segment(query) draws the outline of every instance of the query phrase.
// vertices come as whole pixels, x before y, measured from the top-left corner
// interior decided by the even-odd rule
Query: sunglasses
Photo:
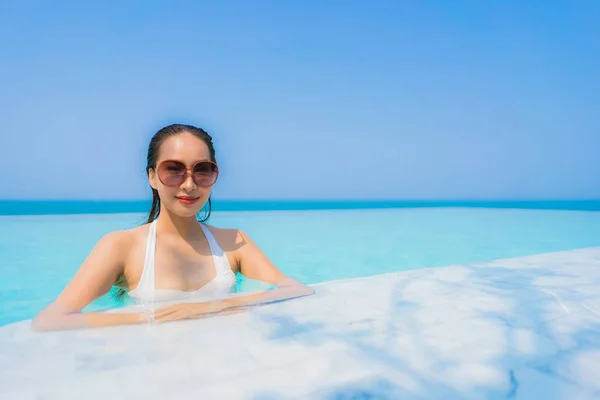
[[[172,187],[179,186],[184,183],[188,176],[188,173],[191,172],[192,179],[197,186],[204,187],[212,186],[218,178],[219,172],[217,164],[211,161],[197,161],[192,167],[187,168],[185,164],[179,161],[171,160],[167,160],[160,163],[157,168],[157,175],[160,181],[166,186]]]

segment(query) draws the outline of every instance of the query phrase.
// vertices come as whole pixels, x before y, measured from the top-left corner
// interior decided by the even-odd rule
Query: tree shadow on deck
[[[600,396],[600,388],[592,379],[593,370],[570,372],[567,367],[573,363],[572,357],[591,357],[588,352],[600,349],[600,316],[585,310],[585,300],[600,299],[600,274],[590,277],[596,288],[580,294],[575,284],[585,288],[586,278],[568,272],[537,268],[504,268],[500,266],[456,266],[449,269],[433,269],[415,279],[403,280],[402,274],[389,279],[396,281],[387,301],[387,311],[384,317],[348,316],[343,322],[329,323],[326,318],[303,315],[300,319],[289,314],[264,310],[258,314],[270,327],[269,340],[299,343],[324,361],[341,356],[340,367],[354,363],[343,370],[329,369],[319,382],[306,387],[303,398],[328,399],[396,399],[402,398],[453,399],[475,398],[480,399],[571,399],[580,396]],[[416,295],[419,284],[425,283],[442,295],[440,304],[427,304],[426,297]],[[339,343],[345,350],[325,355],[318,347],[325,343]],[[256,393],[253,399],[287,398],[285,393]],[[368,291],[354,295],[363,296],[368,302]],[[369,290],[368,280],[363,289]],[[349,312],[340,307],[340,313]]]

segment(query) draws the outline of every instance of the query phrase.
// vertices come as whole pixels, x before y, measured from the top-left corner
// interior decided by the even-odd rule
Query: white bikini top
[[[208,228],[203,223],[201,226],[209,244],[213,259],[216,272],[216,276],[210,281],[198,290],[188,292],[179,290],[165,289],[155,289],[155,282],[156,218],[150,225],[147,240],[144,265],[141,278],[137,287],[129,292],[129,296],[133,298],[137,303],[148,304],[153,304],[157,302],[179,302],[201,300],[208,300],[227,297],[236,283],[236,278],[231,268],[227,257]]]

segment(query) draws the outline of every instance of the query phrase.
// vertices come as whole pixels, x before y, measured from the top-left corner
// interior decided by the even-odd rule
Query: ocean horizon
[[[303,210],[400,208],[446,208],[450,207],[485,208],[508,208],[550,210],[593,211],[600,211],[600,199],[546,200],[430,200],[401,200],[312,199],[212,199],[212,211],[270,211]],[[151,204],[151,200],[0,200],[0,215],[41,215],[139,213],[148,212]]]

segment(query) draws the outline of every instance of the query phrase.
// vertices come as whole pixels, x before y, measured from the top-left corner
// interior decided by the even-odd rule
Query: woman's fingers
[[[213,312],[200,312],[194,308],[194,304],[174,304],[157,309],[154,313],[154,321],[157,323],[162,323],[185,319],[200,319],[212,316],[219,316],[224,315],[237,314],[244,311],[244,309],[230,309]]]
[[[225,310],[208,314],[194,315],[189,318],[199,319],[216,316],[222,316],[226,315],[237,314],[242,312],[245,310],[239,309],[227,309],[229,310]]]
[[[159,309],[154,312],[154,321],[158,323],[177,320],[185,318],[186,314],[184,305],[180,304],[176,304],[174,305],[167,306]]]

